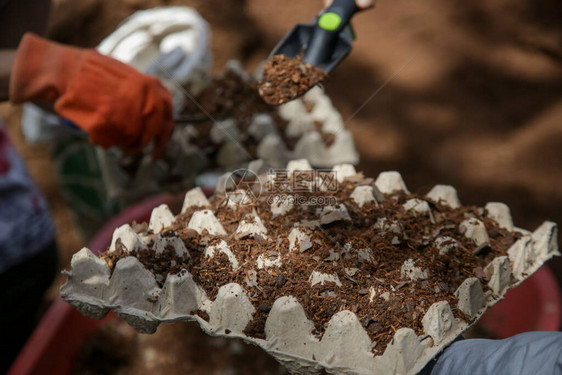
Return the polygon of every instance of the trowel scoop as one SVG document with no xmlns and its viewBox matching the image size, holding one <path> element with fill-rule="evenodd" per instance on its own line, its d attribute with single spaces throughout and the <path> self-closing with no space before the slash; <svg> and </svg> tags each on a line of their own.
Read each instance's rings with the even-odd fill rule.
<svg viewBox="0 0 562 375">
<path fill-rule="evenodd" d="M 312 24 L 297 24 L 278 44 L 271 53 L 270 58 L 281 54 L 293 58 L 302 55 L 304 62 L 315 66 L 328 73 L 352 51 L 352 43 L 355 38 L 350 22 L 352 17 L 359 9 L 354 0 L 335 0 L 330 6 L 315 17 Z"/>
<path fill-rule="evenodd" d="M 268 61 L 264 67 L 263 75 L 258 87 L 260 95 L 266 103 L 275 106 L 289 102 L 303 95 L 314 86 L 322 82 L 330 71 L 350 53 L 354 36 L 350 23 L 350 19 L 359 9 L 354 0 L 335 0 L 330 6 L 315 17 L 312 24 L 297 24 L 279 43 L 272 52 Z"/>
</svg>

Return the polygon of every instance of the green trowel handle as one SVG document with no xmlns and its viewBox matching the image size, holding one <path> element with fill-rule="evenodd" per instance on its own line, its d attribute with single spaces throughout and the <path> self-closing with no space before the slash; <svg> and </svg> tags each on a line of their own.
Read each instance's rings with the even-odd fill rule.
<svg viewBox="0 0 562 375">
<path fill-rule="evenodd" d="M 309 44 L 306 49 L 304 56 L 304 61 L 317 67 L 321 67 L 330 60 L 339 34 L 349 22 L 351 18 L 359 9 L 356 5 L 355 0 L 335 0 L 330 7 L 324 10 L 318 17 L 313 36 Z"/>
</svg>

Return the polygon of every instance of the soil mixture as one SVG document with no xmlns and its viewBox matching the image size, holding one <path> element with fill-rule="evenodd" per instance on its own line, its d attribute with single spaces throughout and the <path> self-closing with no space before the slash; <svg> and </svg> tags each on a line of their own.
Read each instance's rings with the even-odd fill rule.
<svg viewBox="0 0 562 375">
<path fill-rule="evenodd" d="M 313 87 L 325 80 L 326 74 L 322 69 L 309 64 L 305 63 L 300 55 L 295 58 L 291 58 L 285 55 L 274 55 L 267 63 L 264 67 L 263 77 L 259 85 L 259 93 L 266 102 L 272 105 L 280 105 L 300 97 Z"/>
<path fill-rule="evenodd" d="M 299 138 L 287 136 L 285 130 L 288 123 L 279 116 L 277 108 L 260 96 L 261 88 L 258 93 L 258 82 L 251 76 L 242 76 L 239 72 L 228 69 L 221 74 L 213 78 L 192 100 L 187 97 L 180 118 L 194 119 L 190 123 L 200 135 L 195 140 L 197 146 L 214 156 L 219 149 L 210 137 L 210 132 L 214 122 L 232 118 L 243 136 L 240 142 L 254 159 L 259 141 L 255 139 L 248 133 L 248 129 L 252 122 L 253 117 L 257 114 L 267 114 L 272 117 L 281 137 L 289 150 L 294 150 Z M 335 139 L 335 135 L 322 131 L 322 123 L 318 122 L 315 125 L 316 130 L 321 136 L 327 146 L 331 146 Z M 314 108 L 314 104 L 305 100 L 305 107 L 310 113 Z M 192 91 L 190 86 L 184 87 L 188 92 Z"/>
<path fill-rule="evenodd" d="M 283 192 L 297 199 L 315 197 L 317 205 L 297 205 L 284 216 L 273 216 L 269 202 L 275 191 L 263 191 L 255 205 L 228 207 L 224 196 L 215 195 L 211 199 L 211 209 L 230 236 L 211 236 L 205 231 L 201 234 L 187 228 L 192 213 L 203 208 L 193 208 L 177 216 L 175 223 L 161 234 L 165 236 L 180 236 L 191 255 L 190 259 L 177 257 L 171 248 L 160 255 L 151 250 L 151 243 L 148 251 L 128 253 L 118 245 L 114 253 L 105 252 L 102 256 L 112 267 L 120 258 L 129 255 L 137 256 L 147 269 L 153 272 L 161 285 L 169 273 L 190 272 L 211 299 L 215 298 L 220 287 L 229 283 L 236 282 L 244 287 L 257 312 L 244 331 L 249 337 L 264 338 L 264 325 L 274 301 L 281 296 L 293 296 L 301 303 L 308 317 L 315 325 L 317 337 L 321 337 L 331 317 L 340 310 L 349 309 L 357 315 L 374 343 L 373 352 L 381 355 L 398 328 L 408 327 L 423 335 L 422 319 L 428 308 L 435 302 L 448 300 L 455 316 L 470 321 L 457 307 L 454 290 L 468 277 L 478 277 L 487 291 L 487 281 L 483 269 L 494 257 L 503 256 L 520 235 L 503 229 L 487 217 L 484 209 L 473 206 L 452 209 L 440 202 L 428 201 L 432 210 L 432 217 L 406 211 L 402 205 L 408 200 L 418 196 L 401 193 L 390 195 L 381 203 L 370 202 L 361 208 L 350 197 L 356 186 L 372 184 L 372 180 L 359 174 L 345 180 L 332 192 L 305 192 L 294 187 Z M 479 248 L 459 230 L 459 224 L 468 218 L 477 218 L 485 224 L 490 238 L 489 247 Z M 322 201 L 331 203 L 329 198 L 336 198 L 338 203 L 346 205 L 350 218 L 319 226 L 319 214 L 326 206 Z M 304 251 L 290 251 L 288 236 L 296 222 L 311 238 L 312 246 Z M 206 247 L 222 240 L 226 241 L 241 266 L 234 271 L 225 254 L 216 254 L 213 258 L 203 256 Z M 251 221 L 255 212 L 260 217 L 267 230 L 267 235 L 241 235 L 234 233 L 242 220 Z M 426 280 L 412 281 L 401 276 L 401 266 L 409 259 L 429 274 Z M 336 275 L 341 283 L 340 287 L 331 282 L 311 286 L 309 279 L 313 271 Z M 446 255 L 441 255 L 434 241 L 439 236 L 446 236 L 456 239 L 458 246 Z M 280 265 L 258 269 L 255 264 L 260 256 L 273 262 L 280 259 Z M 288 186 L 297 186 L 302 179 L 295 173 L 294 180 L 290 177 Z M 199 312 L 200 316 L 207 319 L 207 314 Z M 151 236 L 150 232 L 143 229 L 144 234 Z"/>
<path fill-rule="evenodd" d="M 74 362 L 72 375 L 167 375 L 172 374 L 209 375 L 213 374 L 250 375 L 258 374 L 267 375 L 284 375 L 288 373 L 282 366 L 256 346 L 246 344 L 239 340 L 233 341 L 205 335 L 195 323 L 181 323 L 161 325 L 156 333 L 152 335 L 139 334 L 124 321 L 117 318 L 104 325 L 94 334 L 86 339 Z"/>
</svg>

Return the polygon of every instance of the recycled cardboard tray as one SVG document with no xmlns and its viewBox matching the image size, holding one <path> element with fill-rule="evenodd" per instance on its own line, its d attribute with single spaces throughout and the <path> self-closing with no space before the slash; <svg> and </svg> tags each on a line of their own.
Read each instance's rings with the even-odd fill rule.
<svg viewBox="0 0 562 375">
<path fill-rule="evenodd" d="M 494 220 L 487 225 L 507 227 L 520 234 L 505 256 L 497 256 L 483 269 L 487 276 L 466 278 L 455 292 L 455 305 L 466 317 L 454 316 L 449 303 L 443 299 L 434 303 L 424 312 L 422 335 L 407 327 L 398 329 L 382 354 L 374 356 L 371 352 L 373 345 L 354 312 L 346 310 L 333 314 L 320 340 L 312 333 L 314 326 L 295 297 L 283 295 L 275 301 L 265 323 L 265 339 L 248 336 L 245 329 L 256 311 L 241 284 L 232 283 L 221 286 L 216 297 L 209 299 L 203 289 L 187 271 L 161 279 L 159 287 L 153 274 L 135 257 L 126 253 L 146 249 L 148 243 L 157 254 L 172 248 L 176 254 L 190 255 L 175 231 L 164 232 L 176 219 L 166 205 L 159 206 L 151 215 L 148 234 L 138 233 L 128 225 L 119 227 L 114 233 L 109 255 L 121 246 L 126 249 L 125 258 L 116 258 L 113 273 L 106 262 L 96 257 L 86 248 L 74 255 L 67 283 L 61 289 L 61 295 L 85 315 L 101 319 L 111 308 L 139 332 L 152 333 L 161 322 L 196 321 L 207 334 L 238 338 L 261 347 L 282 363 L 294 374 L 314 374 L 323 371 L 334 374 L 363 374 L 380 373 L 415 374 L 459 335 L 478 320 L 486 310 L 502 299 L 508 290 L 519 285 L 549 259 L 558 254 L 556 224 L 546 221 L 533 233 L 514 227 L 507 206 L 491 202 L 481 212 Z M 209 208 L 210 204 L 200 190 L 195 189 L 187 193 L 182 212 L 194 206 L 200 210 L 191 213 L 187 229 L 216 236 L 227 236 L 224 228 Z M 374 183 L 356 185 L 351 198 L 362 208 L 364 201 L 377 203 L 378 197 L 401 190 L 409 194 L 398 172 L 382 172 Z M 413 215 L 432 215 L 425 198 L 435 202 L 445 202 L 450 208 L 461 207 L 453 187 L 438 185 L 423 199 L 409 199 L 402 207 Z M 488 240 L 484 222 L 469 217 L 459 224 L 460 233 L 478 245 Z M 267 239 L 267 230 L 254 212 L 253 218 L 241 220 L 233 239 L 249 236 Z M 320 225 L 350 219 L 343 203 L 335 207 L 324 207 L 319 218 Z M 204 256 L 212 258 L 215 252 L 224 253 L 235 270 L 236 260 L 226 242 L 222 239 L 220 244 L 208 244 Z M 355 171 L 351 165 L 334 166 L 342 179 L 351 178 L 358 184 Z M 311 169 L 305 159 L 288 163 L 287 170 L 296 171 Z M 327 282 L 339 283 L 327 274 L 316 275 L 314 270 L 309 281 L 313 288 L 317 276 Z M 408 260 L 401 271 L 419 273 L 422 280 L 424 271 L 408 266 Z M 311 241 L 295 226 L 297 241 Z M 257 269 L 274 266 L 266 261 L 257 258 Z M 483 277 L 488 282 L 485 290 L 480 283 Z M 203 311 L 206 317 L 195 311 Z"/>
</svg>

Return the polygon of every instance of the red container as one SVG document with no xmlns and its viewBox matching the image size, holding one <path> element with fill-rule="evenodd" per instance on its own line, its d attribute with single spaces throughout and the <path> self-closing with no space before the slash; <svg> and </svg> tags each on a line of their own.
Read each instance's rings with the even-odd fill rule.
<svg viewBox="0 0 562 375">
<path fill-rule="evenodd" d="M 523 332 L 534 331 L 556 331 L 561 328 L 562 306 L 560 288 L 555 277 L 547 266 L 543 266 L 533 275 L 519 286 L 509 291 L 506 295 L 505 299 L 485 313 L 479 323 L 483 328 L 501 338 L 506 338 Z"/>
<path fill-rule="evenodd" d="M 71 373 L 73 360 L 88 335 L 96 331 L 98 327 L 114 315 L 110 314 L 103 320 L 99 321 L 84 317 L 59 297 L 50 307 L 8 372 L 9 375 L 66 375 Z M 554 331 L 560 328 L 562 313 L 562 306 L 559 286 L 548 267 L 542 267 L 532 276 L 518 287 L 508 292 L 505 299 L 488 311 L 481 320 L 486 329 L 498 337 L 503 338 L 527 331 Z M 90 243 L 90 249 L 96 253 L 105 249 L 110 245 L 113 231 L 117 226 L 134 221 L 141 222 L 149 220 L 152 208 L 162 203 L 168 203 L 172 198 L 168 196 L 162 196 L 140 203 L 123 212 L 105 226 Z"/>
</svg>

